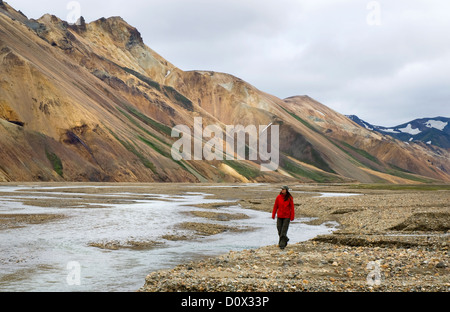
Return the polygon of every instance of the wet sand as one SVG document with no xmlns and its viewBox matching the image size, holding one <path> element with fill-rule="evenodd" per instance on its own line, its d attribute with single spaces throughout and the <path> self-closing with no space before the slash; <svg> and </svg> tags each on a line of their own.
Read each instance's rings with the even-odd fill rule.
<svg viewBox="0 0 450 312">
<path fill-rule="evenodd" d="M 23 227 L 29 224 L 42 224 L 66 217 L 64 215 L 52 214 L 0 214 L 0 229 Z"/>
</svg>

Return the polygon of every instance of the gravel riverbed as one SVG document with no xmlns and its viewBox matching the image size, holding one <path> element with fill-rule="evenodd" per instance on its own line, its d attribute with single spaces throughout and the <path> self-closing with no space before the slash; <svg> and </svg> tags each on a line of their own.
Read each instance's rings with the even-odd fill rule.
<svg viewBox="0 0 450 312">
<path fill-rule="evenodd" d="M 298 184 L 290 185 L 294 199 L 297 219 L 304 218 L 309 224 L 338 226 L 331 234 L 317 236 L 309 240 L 297 243 L 292 242 L 282 251 L 275 245 L 240 251 L 233 251 L 214 257 L 196 255 L 196 261 L 186 261 L 169 269 L 152 271 L 151 267 L 137 279 L 142 279 L 142 286 L 137 290 L 141 292 L 177 292 L 181 291 L 234 292 L 246 291 L 293 292 L 299 291 L 318 292 L 375 291 L 388 292 L 393 291 L 446 292 L 450 290 L 449 230 L 450 226 L 450 186 L 423 186 L 324 185 Z M 83 240 L 89 252 L 105 250 L 105 254 L 119 250 L 145 250 L 160 247 L 169 241 L 192 241 L 201 242 L 203 238 L 229 232 L 244 238 L 252 233 L 252 224 L 248 223 L 246 227 L 239 226 L 239 220 L 249 221 L 246 211 L 257 210 L 266 213 L 269 220 L 274 202 L 281 185 L 269 184 L 136 184 L 108 184 L 92 187 L 82 185 L 61 183 L 48 185 L 44 193 L 40 186 L 36 186 L 36 196 L 32 196 L 34 183 L 24 190 L 6 183 L 2 194 L 7 198 L 3 202 L 5 212 L 0 217 L 0 229 L 5 231 L 37 225 L 50 225 L 70 217 L 63 214 L 75 209 L 82 211 L 93 212 L 108 205 L 128 205 L 132 202 L 152 198 L 158 199 L 154 204 L 157 209 L 161 202 L 173 200 L 184 194 L 208 194 L 205 202 L 185 209 L 185 218 L 195 216 L 197 221 L 190 222 L 182 216 L 174 227 L 160 238 L 151 239 L 136 237 L 123 242 L 113 238 L 106 240 Z M 18 214 L 7 208 L 11 203 L 18 204 Z M 290 234 L 301 228 L 291 223 Z M 12 253 L 11 258 L 0 258 L 4 263 L 17 258 Z M 237 213 L 230 209 L 237 205 L 243 208 Z M 16 275 L 3 277 L 6 284 Z M 53 191 L 58 200 L 49 200 Z M 28 207 L 29 213 L 22 213 L 23 207 Z M 113 196 L 119 189 L 122 196 Z M 153 233 L 154 229 L 142 228 Z"/>
<path fill-rule="evenodd" d="M 419 187 L 367 189 L 351 185 L 294 185 L 292 189 L 296 210 L 296 217 L 310 217 L 315 225 L 334 220 L 339 223 L 339 228 L 331 234 L 319 236 L 307 241 L 288 245 L 287 249 L 281 250 L 275 245 L 241 251 L 232 251 L 223 255 L 182 264 L 171 269 L 150 272 L 139 292 L 176 292 L 180 291 L 199 292 L 252 292 L 256 291 L 283 292 L 301 291 L 316 292 L 376 291 L 387 292 L 393 291 L 446 292 L 450 290 L 449 232 L 450 226 L 450 191 L 448 186 L 431 190 Z M 208 188 L 208 192 L 219 198 L 228 200 L 235 199 L 245 208 L 262 210 L 270 213 L 278 190 L 274 185 L 272 189 L 257 185 L 245 187 Z M 359 196 L 315 196 L 317 192 L 344 192 L 359 193 Z"/>
</svg>

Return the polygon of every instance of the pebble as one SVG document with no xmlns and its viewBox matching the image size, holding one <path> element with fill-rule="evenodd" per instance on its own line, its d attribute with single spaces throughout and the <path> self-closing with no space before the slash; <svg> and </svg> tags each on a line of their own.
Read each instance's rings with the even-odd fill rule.
<svg viewBox="0 0 450 312">
<path fill-rule="evenodd" d="M 450 277 L 446 256 L 437 257 L 438 253 L 423 247 L 406 250 L 402 247 L 373 249 L 373 247 L 351 248 L 344 252 L 341 246 L 334 246 L 331 253 L 329 243 L 313 243 L 308 241 L 289 246 L 294 253 L 288 266 L 281 266 L 273 257 L 277 250 L 278 246 L 268 246 L 251 252 L 242 252 L 239 259 L 231 260 L 230 254 L 185 265 L 178 266 L 173 269 L 151 273 L 147 276 L 145 284 L 140 290 L 153 292 L 164 291 L 242 291 L 246 292 L 259 291 L 411 291 L 415 290 L 424 291 L 449 291 Z M 322 257 L 329 258 L 340 258 L 342 265 L 335 261 L 330 265 L 324 266 Z M 379 285 L 367 283 L 368 274 L 375 274 L 375 278 L 380 280 Z M 298 259 L 298 250 L 302 250 L 302 256 L 306 258 L 299 264 Z M 375 251 L 378 258 L 382 259 L 382 264 L 374 260 Z M 216 266 L 219 260 L 223 267 Z M 354 257 L 357 252 L 360 257 Z M 255 259 L 254 254 L 259 256 Z M 367 265 L 373 263 L 372 267 Z M 233 269 L 228 271 L 223 269 Z"/>
</svg>

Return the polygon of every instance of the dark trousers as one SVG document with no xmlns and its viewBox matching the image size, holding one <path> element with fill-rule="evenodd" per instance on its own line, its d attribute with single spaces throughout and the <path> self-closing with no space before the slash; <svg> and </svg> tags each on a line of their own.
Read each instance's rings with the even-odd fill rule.
<svg viewBox="0 0 450 312">
<path fill-rule="evenodd" d="M 277 226 L 279 238 L 279 247 L 281 248 L 285 248 L 289 239 L 288 240 L 287 234 L 290 222 L 290 219 L 288 218 L 277 218 Z"/>
</svg>

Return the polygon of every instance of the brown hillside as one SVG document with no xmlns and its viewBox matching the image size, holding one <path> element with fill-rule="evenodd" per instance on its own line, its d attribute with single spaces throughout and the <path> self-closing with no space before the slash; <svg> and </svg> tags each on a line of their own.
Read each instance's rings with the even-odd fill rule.
<svg viewBox="0 0 450 312">
<path fill-rule="evenodd" d="M 449 154 L 443 150 L 430 150 L 426 146 L 410 145 L 367 131 L 323 105 L 307 97 L 296 97 L 284 100 L 260 91 L 248 83 L 229 74 L 199 71 L 182 71 L 145 45 L 138 30 L 119 17 L 103 18 L 86 24 L 82 18 L 79 25 L 70 25 L 56 17 L 48 14 L 37 20 L 29 19 L 3 2 L 0 6 L 0 181 L 125 181 L 198 182 L 202 181 L 223 182 L 279 182 L 291 179 L 307 182 L 344 182 L 348 181 L 405 183 L 433 181 L 450 181 Z M 176 162 L 171 156 L 171 147 L 176 139 L 171 137 L 172 127 L 184 124 L 193 129 L 194 117 L 203 117 L 203 126 L 216 124 L 225 129 L 225 125 L 267 125 L 271 123 L 280 127 L 280 166 L 276 172 L 261 172 L 259 161 L 181 160 Z"/>
</svg>

